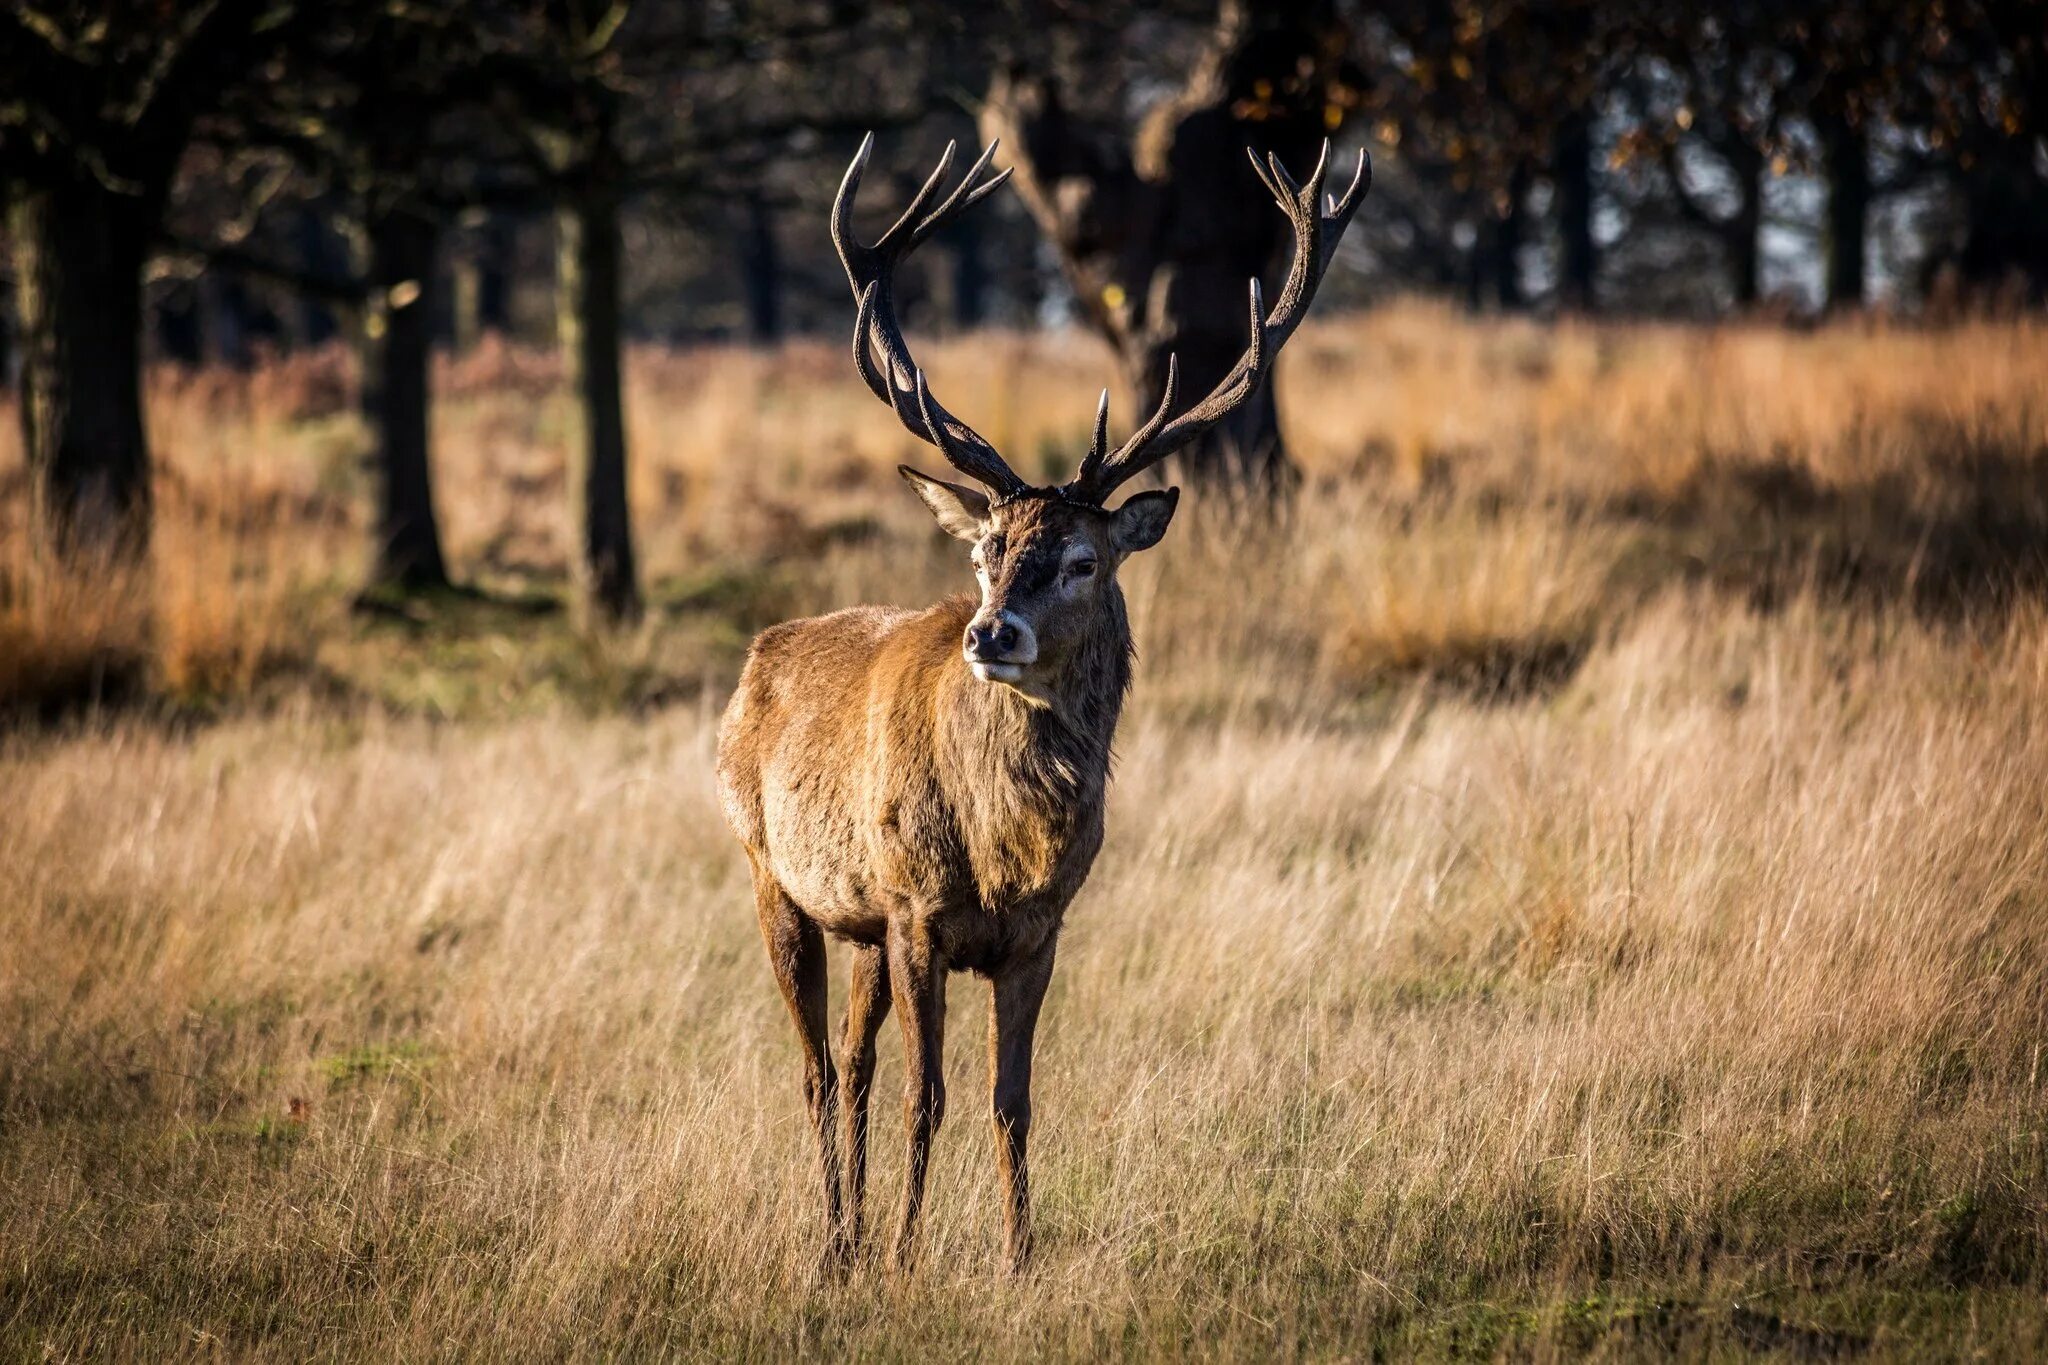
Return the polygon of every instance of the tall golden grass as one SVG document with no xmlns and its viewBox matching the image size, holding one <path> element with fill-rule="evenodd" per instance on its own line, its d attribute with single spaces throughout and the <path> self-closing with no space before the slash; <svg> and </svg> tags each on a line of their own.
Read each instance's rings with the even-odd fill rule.
<svg viewBox="0 0 2048 1365">
<path fill-rule="evenodd" d="M 1482 323 L 1414 304 L 1304 332 L 1280 388 L 1308 485 L 1279 526 L 1203 505 L 1125 572 L 1142 651 L 1102 860 L 1072 916 L 1042 1035 L 1036 1133 L 1042 1257 L 1025 1279 L 1001 1275 L 975 986 L 960 982 L 924 1269 L 825 1280 L 796 1053 L 710 783 L 714 719 L 747 631 L 768 617 L 862 600 L 920 601 L 968 580 L 891 472 L 917 450 L 850 381 L 837 346 L 634 357 L 635 499 L 658 609 L 632 638 L 582 641 L 557 617 L 474 603 L 394 621 L 345 609 L 361 560 L 358 445 L 330 369 L 154 381 L 164 516 L 152 579 L 116 594 L 36 571 L 13 526 L 0 609 L 17 671 L 118 644 L 144 663 L 147 694 L 211 696 L 205 725 L 112 708 L 0 739 L 0 1351 L 20 1357 L 1225 1356 L 2017 1358 L 2047 1350 L 2048 618 L 2048 332 L 2030 322 L 1927 331 L 1846 325 L 1815 331 Z M 498 351 L 448 367 L 437 417 L 443 515 L 457 573 L 506 597 L 560 582 L 559 393 L 546 360 Z M 979 336 L 931 349 L 936 388 L 1026 466 L 1077 454 L 1103 358 L 1073 338 Z M 901 1172 L 894 1105 L 880 1105 L 876 1179 L 884 1204 Z"/>
</svg>

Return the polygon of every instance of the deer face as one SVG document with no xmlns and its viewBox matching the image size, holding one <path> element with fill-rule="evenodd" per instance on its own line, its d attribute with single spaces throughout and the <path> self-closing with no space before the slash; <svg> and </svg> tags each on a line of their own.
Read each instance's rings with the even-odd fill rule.
<svg viewBox="0 0 2048 1365">
<path fill-rule="evenodd" d="M 982 601 L 962 637 L 962 657 L 978 679 L 1030 689 L 1058 675 L 1074 647 L 1111 617 L 1118 567 L 1128 555 L 1156 544 L 1164 535 L 1177 503 L 1178 489 L 1140 492 L 1112 511 L 1068 500 L 1049 490 L 1034 490 L 994 503 L 974 490 L 929 478 L 905 467 L 902 472 L 948 533 L 968 543 Z"/>
</svg>

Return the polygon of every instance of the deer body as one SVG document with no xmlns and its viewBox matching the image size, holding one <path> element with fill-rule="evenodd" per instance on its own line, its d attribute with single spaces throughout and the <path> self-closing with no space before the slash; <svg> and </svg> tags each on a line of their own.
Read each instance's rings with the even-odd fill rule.
<svg viewBox="0 0 2048 1365">
<path fill-rule="evenodd" d="M 931 207 L 952 163 L 952 147 L 897 222 L 870 247 L 854 240 L 850 211 L 872 139 L 857 154 L 832 209 L 832 233 L 857 301 L 854 362 L 863 383 L 913 431 L 989 494 L 900 469 L 946 532 L 970 544 L 981 596 L 952 598 L 919 613 L 866 607 L 774 627 L 757 637 L 720 727 L 718 771 L 722 803 L 751 863 L 756 908 L 771 967 L 800 1035 L 806 1104 L 816 1130 L 832 1260 L 860 1242 L 875 1041 L 886 1016 L 895 1012 L 904 1038 L 907 1163 L 894 1249 L 899 1266 L 913 1257 L 931 1142 L 944 1115 L 943 1040 L 947 975 L 970 970 L 990 980 L 990 1101 L 1011 1265 L 1021 1265 L 1031 1249 L 1027 1159 L 1034 1036 L 1064 917 L 1102 845 L 1111 744 L 1131 675 L 1131 634 L 1116 571 L 1126 558 L 1159 542 L 1176 510 L 1177 490 L 1142 491 L 1108 508 L 1117 487 L 1221 421 L 1257 393 L 1279 348 L 1299 323 L 1335 244 L 1366 188 L 1365 158 L 1344 197 L 1320 203 L 1328 153 L 1301 187 L 1272 158 L 1252 165 L 1294 227 L 1294 255 L 1280 301 L 1268 316 L 1252 281 L 1249 350 L 1215 390 L 1175 417 L 1176 366 L 1154 415 L 1112 452 L 1104 392 L 1091 447 L 1074 480 L 1056 489 L 1028 486 L 987 442 L 933 398 L 896 322 L 891 293 L 893 267 L 925 238 L 999 186 L 1008 172 L 982 182 L 992 145 L 944 200 Z M 838 1059 L 827 1041 L 825 936 L 852 944 L 852 975 Z"/>
<path fill-rule="evenodd" d="M 1029 1255 L 1029 1201 L 1026 1165 L 1032 1040 L 1063 917 L 1102 844 L 1111 744 L 1130 676 L 1131 641 L 1122 594 L 1103 564 L 1164 534 L 1174 495 L 1140 494 L 1135 512 L 1113 514 L 1028 497 L 994 509 L 969 491 L 929 481 L 926 497 L 958 500 L 976 529 L 985 599 L 954 597 L 920 613 L 860 608 L 774 627 L 757 638 L 720 728 L 719 779 L 726 815 L 749 854 L 765 942 L 805 1046 L 805 1085 L 818 1135 L 834 1247 L 844 1251 L 860 1238 L 875 1035 L 893 1007 L 904 1031 L 911 1158 L 895 1248 L 899 1263 L 911 1258 L 929 1146 L 945 1113 L 942 1047 L 945 975 L 969 969 L 991 980 L 991 1107 L 1006 1195 L 1006 1234 L 1013 1263 Z M 986 681 L 965 656 L 984 615 L 1028 621 L 1034 657 L 1010 682 Z M 853 990 L 837 1067 L 824 1038 L 824 934 L 856 944 Z"/>
<path fill-rule="evenodd" d="M 922 914 L 938 955 L 951 969 L 991 973 L 1049 943 L 1101 845 L 1111 740 L 1130 677 L 1130 639 L 1119 596 L 1109 627 L 1092 639 L 1051 702 L 978 680 L 961 662 L 960 639 L 978 604 L 957 596 L 920 613 L 860 608 L 774 627 L 757 638 L 721 729 L 719 768 L 727 816 L 754 861 L 825 932 L 860 945 L 883 946 L 891 914 Z"/>
</svg>

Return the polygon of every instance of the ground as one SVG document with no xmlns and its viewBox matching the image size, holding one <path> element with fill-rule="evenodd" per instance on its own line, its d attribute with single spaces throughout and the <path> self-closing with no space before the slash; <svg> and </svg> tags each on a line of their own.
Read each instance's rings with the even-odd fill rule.
<svg viewBox="0 0 2048 1365">
<path fill-rule="evenodd" d="M 821 1225 L 794 1036 L 771 981 L 710 775 L 715 719 L 749 632 L 779 617 L 862 600 L 919 603 L 971 580 L 890 469 L 917 450 L 854 385 L 837 345 L 634 357 L 635 495 L 655 609 L 626 636 L 582 636 L 561 610 L 560 378 L 545 360 L 498 350 L 447 367 L 436 422 L 450 556 L 473 592 L 419 602 L 361 599 L 360 443 L 331 360 L 153 381 L 163 524 L 147 582 L 62 579 L 24 550 L 18 454 L 0 448 L 9 559 L 0 569 L 0 909 L 0 1355 L 28 1358 L 832 1355 L 879 1357 L 2018 1358 L 2047 1351 L 2048 621 L 2048 333 L 2033 323 L 1783 330 L 1475 323 L 1413 305 L 1305 331 L 1282 368 L 1282 410 L 1309 482 L 1279 524 L 1197 501 L 1127 576 L 1141 652 L 1102 860 L 1073 912 L 1041 1032 L 1034 1145 L 1041 1257 L 1021 1280 L 1002 1275 L 978 981 L 958 979 L 923 1269 L 817 1277 Z M 935 388 L 1029 469 L 1077 455 L 1105 361 L 1071 339 L 983 336 L 933 348 Z M 875 1190 L 885 1216 L 901 1174 L 893 1029 L 879 1077 Z"/>
</svg>

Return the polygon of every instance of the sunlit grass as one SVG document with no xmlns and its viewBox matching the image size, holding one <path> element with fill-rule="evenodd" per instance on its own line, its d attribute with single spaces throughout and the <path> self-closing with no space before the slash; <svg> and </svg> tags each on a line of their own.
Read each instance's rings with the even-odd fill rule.
<svg viewBox="0 0 2048 1365">
<path fill-rule="evenodd" d="M 2048 1351 L 2048 1070 L 2048 620 L 2038 546 L 2048 542 L 2048 337 L 2033 323 L 1925 331 L 1483 324 L 1413 304 L 1305 331 L 1282 373 L 1282 404 L 1308 483 L 1277 523 L 1190 500 L 1163 546 L 1124 567 L 1141 653 L 1101 862 L 1071 916 L 1041 1038 L 1034 1150 L 1042 1256 L 1024 1280 L 1003 1277 L 982 1070 L 983 985 L 957 980 L 924 1269 L 815 1277 L 819 1217 L 794 1042 L 710 782 L 715 717 L 749 632 L 782 616 L 868 600 L 922 602 L 971 580 L 892 473 L 926 454 L 855 386 L 838 345 L 637 355 L 631 377 L 636 503 L 655 610 L 633 633 L 582 637 L 563 614 L 559 377 L 546 357 L 494 350 L 447 367 L 437 414 L 443 519 L 456 572 L 486 595 L 351 606 L 363 559 L 361 445 L 333 362 L 153 383 L 162 519 L 147 579 L 52 573 L 27 549 L 17 477 L 0 503 L 0 694 L 34 703 L 0 739 L 0 1354 L 30 1358 L 735 1356 L 1549 1358 L 1639 1355 L 2015 1359 Z M 1024 463 L 1072 460 L 1107 364 L 1072 338 L 980 336 L 931 349 L 935 384 Z M 883 1221 L 900 1175 L 894 1036 L 884 1039 L 874 1180 Z M 119 706 L 89 679 L 113 660 L 133 679 Z"/>
</svg>

